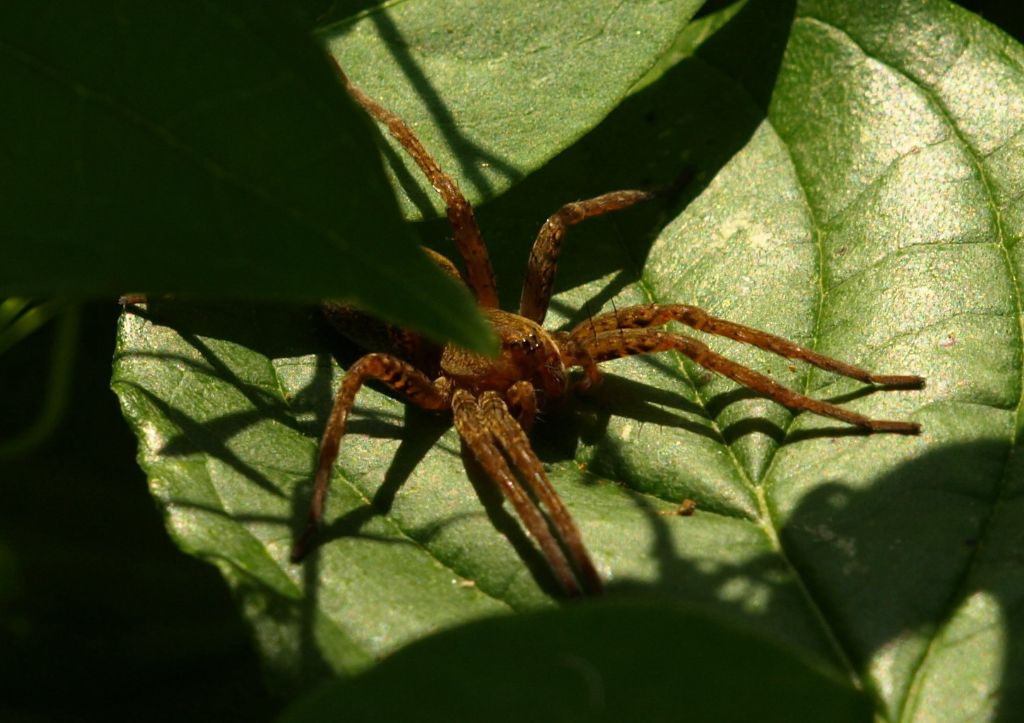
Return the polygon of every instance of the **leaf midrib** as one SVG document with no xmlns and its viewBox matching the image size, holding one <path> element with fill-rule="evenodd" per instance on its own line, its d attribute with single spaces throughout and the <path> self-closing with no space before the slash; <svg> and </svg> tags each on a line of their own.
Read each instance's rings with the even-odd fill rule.
<svg viewBox="0 0 1024 723">
<path fill-rule="evenodd" d="M 863 687 L 863 682 L 852 662 L 850 652 L 813 594 L 804 576 L 788 555 L 782 543 L 765 494 L 770 471 L 797 415 L 791 413 L 785 427 L 783 443 L 773 446 L 767 461 L 759 484 L 747 473 L 731 445 L 726 442 L 718 422 L 708 413 L 706 401 L 689 374 L 678 353 L 673 352 L 681 378 L 693 388 L 697 404 L 701 407 L 729 457 L 741 483 L 753 492 L 758 505 L 758 518 L 752 521 L 762 530 L 769 543 L 791 575 L 795 584 L 848 678 L 859 687 Z M 803 184 L 798 182 L 817 250 L 818 302 L 814 315 L 811 348 L 816 349 L 823 308 L 824 296 L 823 254 L 821 244 L 821 230 Z M 699 62 L 733 84 L 739 93 L 747 99 L 751 106 L 758 109 L 789 157 L 796 177 L 799 182 L 799 174 L 788 145 L 783 139 L 768 116 L 767 108 L 763 108 L 741 80 L 696 52 L 688 59 Z M 642 272 L 636 274 L 643 293 L 653 302 L 658 301 L 651 285 L 644 280 Z M 804 387 L 806 393 L 811 379 L 810 370 L 805 373 Z M 626 258 L 631 259 L 620 238 Z"/>
</svg>

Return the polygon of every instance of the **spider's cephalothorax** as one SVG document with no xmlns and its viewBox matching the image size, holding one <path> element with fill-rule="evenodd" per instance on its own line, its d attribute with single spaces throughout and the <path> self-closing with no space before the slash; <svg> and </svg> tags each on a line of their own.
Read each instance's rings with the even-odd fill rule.
<svg viewBox="0 0 1024 723">
<path fill-rule="evenodd" d="M 468 351 L 454 345 L 446 346 L 440 361 L 441 372 L 457 386 L 475 393 L 491 390 L 504 394 L 519 381 L 526 381 L 549 399 L 559 398 L 565 391 L 567 379 L 564 361 L 555 340 L 537 323 L 518 315 L 497 309 L 483 309 L 484 314 L 497 333 L 501 346 L 498 356 L 491 357 Z"/>
<path fill-rule="evenodd" d="M 560 248 L 567 228 L 585 219 L 625 208 L 654 196 L 647 191 L 618 191 L 563 206 L 544 223 L 531 251 L 518 315 L 498 309 L 495 277 L 472 210 L 453 179 L 444 174 L 407 125 L 354 86 L 339 68 L 340 75 L 351 97 L 393 134 L 443 198 L 457 247 L 465 266 L 464 276 L 445 256 L 426 250 L 443 269 L 469 286 L 501 343 L 500 354 L 492 358 L 450 345 L 439 348 L 412 332 L 376 322 L 352 308 L 332 303 L 324 304 L 325 316 L 345 335 L 378 350 L 359 359 L 345 372 L 323 435 L 306 530 L 293 549 L 293 560 L 299 561 L 308 550 L 321 523 L 331 471 L 355 396 L 365 380 L 377 380 L 424 409 L 452 412 L 456 429 L 470 452 L 511 503 L 567 595 L 601 590 L 601 580 L 572 518 L 555 491 L 526 436 L 541 403 L 561 396 L 567 388 L 567 369 L 580 366 L 585 374 L 579 384 L 587 387 L 600 379 L 599 363 L 624 356 L 673 350 L 787 407 L 837 419 L 874 432 L 918 433 L 920 427 L 914 422 L 879 420 L 795 392 L 766 376 L 723 357 L 691 336 L 655 328 L 676 321 L 706 333 L 727 337 L 870 384 L 906 388 L 921 388 L 925 380 L 914 375 L 879 375 L 814 352 L 778 336 L 711 316 L 697 307 L 678 304 L 646 304 L 599 315 L 568 331 L 548 332 L 541 327 L 549 304 Z"/>
</svg>

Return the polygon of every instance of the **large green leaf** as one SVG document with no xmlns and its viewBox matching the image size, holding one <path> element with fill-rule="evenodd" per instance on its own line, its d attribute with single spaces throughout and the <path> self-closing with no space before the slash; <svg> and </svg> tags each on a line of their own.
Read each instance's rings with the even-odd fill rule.
<svg viewBox="0 0 1024 723">
<path fill-rule="evenodd" d="M 653 300 L 689 302 L 883 372 L 924 374 L 929 386 L 918 392 L 874 391 L 719 340 L 713 346 L 800 389 L 877 417 L 918 420 L 925 430 L 919 437 L 865 436 L 805 414 L 796 416 L 670 355 L 613 362 L 603 387 L 549 410 L 532 437 L 581 529 L 613 596 L 654 598 L 727 619 L 860 684 L 882 718 L 908 720 L 1010 718 L 1024 703 L 1020 492 L 1024 477 L 1016 450 L 1021 392 L 1020 238 L 1024 216 L 1024 49 L 996 29 L 943 0 L 879 3 L 752 0 L 725 21 L 706 20 L 680 37 L 667 66 L 564 153 L 479 211 L 509 302 L 538 223 L 561 202 L 615 188 L 665 183 L 692 168 L 696 181 L 683 195 L 580 227 L 568 239 L 549 325 L 561 327 L 604 309 Z M 123 317 L 114 385 L 140 439 L 142 463 L 181 546 L 218 563 L 237 592 L 281 686 L 304 687 L 326 671 L 355 672 L 419 637 L 484 616 L 553 605 L 553 582 L 522 532 L 479 473 L 466 474 L 458 441 L 445 422 L 370 389 L 362 392 L 336 468 L 325 547 L 301 569 L 287 563 L 288 547 L 304 512 L 317 440 L 343 365 L 358 353 L 336 343 L 311 311 L 156 304 Z M 692 518 L 661 515 L 686 497 L 699 503 Z M 430 240 L 446 234 L 442 224 L 421 227 Z M 493 665 L 495 650 L 484 649 L 478 667 Z"/>
<path fill-rule="evenodd" d="M 0 134 L 5 140 L 0 175 L 0 294 L 83 296 L 145 291 L 216 297 L 315 299 L 343 297 L 432 334 L 484 349 L 488 332 L 467 295 L 415 248 L 413 237 L 401 220 L 372 143 L 372 129 L 361 111 L 348 100 L 319 44 L 274 3 L 190 2 L 168 5 L 104 0 L 88 3 L 53 0 L 43 3 L 18 0 L 0 5 L 0 80 L 6 111 L 0 115 Z"/>
<path fill-rule="evenodd" d="M 662 604 L 598 604 L 479 621 L 410 645 L 362 676 L 337 681 L 306 697 L 283 716 L 282 723 L 309 723 L 339 719 L 350 721 L 449 721 L 456 720 L 521 721 L 541 717 L 549 721 L 735 721 L 788 722 L 796 720 L 864 721 L 870 718 L 870 701 L 845 681 L 831 679 L 796 657 L 712 619 Z M 495 664 L 480 671 L 481 650 L 495 658 Z M 395 681 L 401 681 L 402 695 L 394 695 Z"/>
</svg>

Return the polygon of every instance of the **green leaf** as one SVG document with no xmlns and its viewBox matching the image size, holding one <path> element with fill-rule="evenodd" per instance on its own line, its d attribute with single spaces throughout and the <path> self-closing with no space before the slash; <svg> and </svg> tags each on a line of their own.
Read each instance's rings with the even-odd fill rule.
<svg viewBox="0 0 1024 723">
<path fill-rule="evenodd" d="M 560 203 L 609 190 L 668 183 L 690 168 L 695 180 L 682 195 L 574 228 L 568 238 L 548 327 L 561 328 L 603 310 L 652 301 L 687 302 L 881 372 L 922 374 L 929 382 L 922 392 L 875 391 L 718 339 L 708 344 L 796 388 L 878 418 L 918 420 L 925 431 L 918 437 L 856 434 L 834 422 L 787 411 L 670 355 L 611 362 L 602 387 L 547 410 L 533 442 L 580 527 L 612 597 L 663 601 L 729 621 L 861 685 L 881 719 L 970 720 L 1011 717 L 1024 706 L 1022 466 L 1018 451 L 1022 345 L 1019 241 L 1024 223 L 1024 49 L 1001 32 L 943 0 L 878 3 L 751 0 L 726 22 L 689 31 L 672 52 L 681 60 L 655 72 L 605 120 L 535 173 L 479 210 L 508 302 L 513 301 L 535 229 Z M 554 582 L 498 495 L 472 467 L 467 479 L 458 439 L 446 423 L 371 389 L 364 390 L 334 473 L 325 546 L 301 569 L 287 563 L 288 548 L 305 511 L 316 447 L 341 371 L 359 352 L 337 344 L 310 311 L 156 304 L 123 317 L 113 381 L 140 440 L 140 458 L 179 545 L 218 564 L 240 597 L 280 687 L 305 689 L 328 672 L 355 673 L 420 638 L 485 616 L 554 606 Z M 699 505 L 692 517 L 663 515 L 688 497 Z M 478 676 L 495 662 L 495 649 L 479 649 Z M 470 91 L 449 88 L 443 102 L 457 107 Z M 420 225 L 427 240 L 445 236 L 443 223 Z M 453 682 L 453 691 L 473 686 L 473 676 Z"/>
<path fill-rule="evenodd" d="M 466 293 L 415 248 L 373 150 L 371 125 L 344 93 L 318 43 L 274 3 L 188 2 L 169 7 L 105 0 L 98 2 L 9 2 L 0 7 L 0 83 L 9 112 L 0 115 L 0 135 L 7 139 L 0 169 L 0 295 L 114 296 L 132 291 L 229 298 L 347 299 L 441 339 L 451 338 L 479 349 L 487 348 L 488 331 Z"/>
<path fill-rule="evenodd" d="M 444 169 L 457 174 L 467 197 L 475 203 L 501 193 L 552 158 L 608 114 L 642 75 L 652 67 L 701 4 L 700 0 L 647 0 L 624 3 L 607 0 L 578 0 L 562 3 L 516 0 L 430 2 L 426 0 L 409 0 L 389 6 L 378 6 L 320 30 L 332 53 L 359 86 L 407 122 Z M 392 141 L 388 154 L 397 187 L 406 191 L 405 211 L 411 216 L 434 216 L 443 212 L 443 205 L 407 155 Z"/>
<path fill-rule="evenodd" d="M 870 701 L 843 682 L 832 680 L 791 654 L 722 625 L 719 621 L 662 604 L 598 604 L 475 622 L 409 646 L 360 677 L 335 682 L 300 701 L 280 719 L 288 723 L 341 719 L 356 721 L 383 720 L 449 721 L 457 720 L 521 721 L 534 719 L 540 714 L 549 721 L 791 721 L 796 720 L 861 721 L 870 720 Z M 488 651 L 495 663 L 480 674 L 481 651 Z M 401 695 L 395 695 L 395 681 L 402 681 Z M 451 695 L 455 684 L 460 694 Z"/>
</svg>

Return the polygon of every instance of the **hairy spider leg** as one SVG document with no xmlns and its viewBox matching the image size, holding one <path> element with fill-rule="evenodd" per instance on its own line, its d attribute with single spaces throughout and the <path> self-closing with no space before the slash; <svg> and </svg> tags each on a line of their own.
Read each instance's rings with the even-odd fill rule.
<svg viewBox="0 0 1024 723">
<path fill-rule="evenodd" d="M 350 81 L 336 60 L 335 65 L 349 95 L 374 118 L 386 126 L 393 137 L 399 142 L 443 199 L 455 242 L 466 266 L 467 281 L 481 306 L 495 309 L 498 305 L 498 297 L 495 277 L 487 249 L 483 242 L 473 209 L 454 180 L 443 171 L 430 155 L 410 127 L 398 117 L 383 107 Z"/>
<path fill-rule="evenodd" d="M 822 369 L 867 383 L 890 387 L 907 388 L 922 388 L 926 380 L 917 375 L 880 375 L 818 353 L 781 337 L 756 329 L 715 317 L 697 307 L 677 304 L 648 304 L 634 306 L 600 315 L 578 325 L 569 333 L 574 343 L 579 344 L 595 334 L 620 329 L 638 329 L 663 325 L 671 321 L 681 322 L 699 331 L 729 338 L 760 348 L 784 357 L 803 361 Z"/>
<path fill-rule="evenodd" d="M 322 521 L 331 472 L 356 394 L 367 379 L 379 380 L 393 390 L 402 393 L 414 404 L 428 410 L 443 410 L 449 407 L 452 394 L 448 380 L 444 379 L 433 382 L 411 364 L 389 354 L 371 353 L 360 358 L 347 371 L 338 390 L 320 445 L 319 458 L 305 530 L 294 546 L 291 556 L 292 562 L 300 562 L 311 548 Z"/>
<path fill-rule="evenodd" d="M 589 351 L 580 344 L 578 338 L 573 333 L 562 331 L 551 334 L 559 348 L 566 366 L 580 366 L 584 371 L 584 377 L 575 382 L 574 388 L 579 391 L 585 391 L 601 381 L 603 375 Z M 591 335 L 591 339 L 596 338 L 596 333 Z"/>
<path fill-rule="evenodd" d="M 506 393 L 506 399 L 510 408 L 523 431 L 529 433 L 537 414 L 537 403 L 536 390 L 530 382 L 524 380 L 520 380 L 509 387 Z"/>
<path fill-rule="evenodd" d="M 654 192 L 635 190 L 621 190 L 608 193 L 589 199 L 566 204 L 547 219 L 536 237 L 530 255 L 520 303 L 520 315 L 539 323 L 543 322 L 552 294 L 553 282 L 562 243 L 568 228 L 587 219 L 607 213 L 625 209 L 641 201 L 655 198 Z"/>
<path fill-rule="evenodd" d="M 468 390 L 460 389 L 454 392 L 452 405 L 455 427 L 480 465 L 513 506 L 524 525 L 540 546 L 553 572 L 566 593 L 573 596 L 579 595 L 581 590 L 569 562 L 537 506 L 533 502 L 509 467 L 493 440 L 493 434 L 477 399 Z"/>
<path fill-rule="evenodd" d="M 837 419 L 872 431 L 917 434 L 920 430 L 918 423 L 873 419 L 833 404 L 814 399 L 789 389 L 767 376 L 747 368 L 713 351 L 700 341 L 681 334 L 648 329 L 618 329 L 599 333 L 594 337 L 577 342 L 597 363 L 626 356 L 677 350 L 705 368 L 723 375 L 789 408 L 808 411 L 821 416 Z"/>
<path fill-rule="evenodd" d="M 537 499 L 547 509 L 552 524 L 565 549 L 574 562 L 586 592 L 596 594 L 602 590 L 601 579 L 583 543 L 581 535 L 573 519 L 550 482 L 524 431 L 510 414 L 505 403 L 497 392 L 487 391 L 480 396 L 479 405 L 493 437 L 519 471 Z"/>
</svg>

